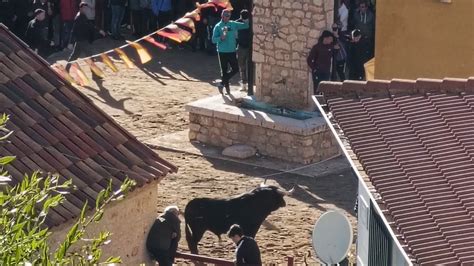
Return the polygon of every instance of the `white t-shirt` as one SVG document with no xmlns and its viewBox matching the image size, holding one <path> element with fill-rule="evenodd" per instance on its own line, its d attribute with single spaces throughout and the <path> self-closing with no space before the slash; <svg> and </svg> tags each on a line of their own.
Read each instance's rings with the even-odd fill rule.
<svg viewBox="0 0 474 266">
<path fill-rule="evenodd" d="M 339 19 L 342 25 L 341 28 L 342 31 L 347 31 L 348 21 L 349 14 L 349 10 L 348 9 L 344 3 L 342 3 L 338 10 Z"/>
</svg>

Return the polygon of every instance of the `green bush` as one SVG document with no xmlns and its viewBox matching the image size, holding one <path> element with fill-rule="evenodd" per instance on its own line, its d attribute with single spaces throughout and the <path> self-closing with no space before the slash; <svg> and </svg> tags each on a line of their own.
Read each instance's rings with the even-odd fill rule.
<svg viewBox="0 0 474 266">
<path fill-rule="evenodd" d="M 0 265 L 87 265 L 117 263 L 121 262 L 120 257 L 109 257 L 103 261 L 101 247 L 109 242 L 110 232 L 102 232 L 94 238 L 85 238 L 86 229 L 90 224 L 99 222 L 103 216 L 106 205 L 113 201 L 121 199 L 136 183 L 127 178 L 117 191 L 113 191 L 110 180 L 108 187 L 98 194 L 93 212 L 89 215 L 85 214 L 89 206 L 86 201 L 77 220 L 68 232 L 65 238 L 56 250 L 51 250 L 48 238 L 51 234 L 51 230 L 45 225 L 45 220 L 50 210 L 65 201 L 65 195 L 76 189 L 71 180 L 60 182 L 59 175 L 44 175 L 39 172 L 24 176 L 21 182 L 14 186 L 10 186 L 11 179 L 5 167 L 14 160 L 15 156 L 5 156 L 0 158 Z M 0 119 L 0 142 L 5 142 L 12 133 L 5 129 L 5 125 L 9 118 L 4 114 Z"/>
</svg>

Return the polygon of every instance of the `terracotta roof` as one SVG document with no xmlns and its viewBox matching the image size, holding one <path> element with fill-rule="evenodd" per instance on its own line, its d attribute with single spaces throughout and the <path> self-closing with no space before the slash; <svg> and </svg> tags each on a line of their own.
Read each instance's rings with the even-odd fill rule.
<svg viewBox="0 0 474 266">
<path fill-rule="evenodd" d="M 329 82 L 320 85 L 335 122 L 340 128 L 343 136 L 348 140 L 350 152 L 354 152 L 363 173 L 367 178 L 368 185 L 373 188 L 386 217 L 401 243 L 415 263 L 426 264 L 474 264 L 474 78 L 434 80 L 427 79 L 333 83 Z"/>
<path fill-rule="evenodd" d="M 114 187 L 118 187 L 127 175 L 136 181 L 140 186 L 154 179 L 163 177 L 168 173 L 177 171 L 176 167 L 164 160 L 121 127 L 111 118 L 94 105 L 88 98 L 66 82 L 51 69 L 47 63 L 35 54 L 21 41 L 0 24 L 0 113 L 7 113 L 11 119 L 7 127 L 15 132 L 10 139 L 10 143 L 0 146 L 0 155 L 16 155 L 17 159 L 7 167 L 15 182 L 19 182 L 25 173 L 31 173 L 37 170 L 59 174 L 64 177 L 72 179 L 78 190 L 67 196 L 67 202 L 52 211 L 47 220 L 48 225 L 57 225 L 69 219 L 77 216 L 86 199 L 92 206 L 99 191 L 107 186 L 108 182 L 112 177 Z"/>
</svg>

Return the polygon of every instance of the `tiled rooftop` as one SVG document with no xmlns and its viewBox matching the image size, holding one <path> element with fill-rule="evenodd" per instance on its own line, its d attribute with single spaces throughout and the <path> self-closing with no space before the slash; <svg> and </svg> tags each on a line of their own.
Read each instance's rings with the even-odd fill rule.
<svg viewBox="0 0 474 266">
<path fill-rule="evenodd" d="M 45 61 L 36 55 L 22 42 L 9 32 L 7 28 L 0 24 L 0 113 L 7 113 L 11 119 L 7 127 L 15 132 L 7 144 L 0 145 L 0 155 L 16 155 L 16 160 L 6 168 L 14 179 L 15 183 L 20 181 L 25 173 L 41 170 L 45 172 L 58 173 L 63 177 L 72 179 L 78 190 L 67 196 L 67 202 L 51 211 L 46 224 L 53 226 L 77 216 L 86 200 L 93 206 L 98 192 L 106 186 L 111 178 L 116 189 L 127 175 L 141 186 L 154 179 L 161 178 L 171 172 L 176 172 L 177 168 L 160 157 L 117 124 L 107 115 L 98 108 L 85 96 L 58 76 Z"/>
<path fill-rule="evenodd" d="M 376 192 L 380 197 L 380 204 L 388 221 L 394 221 L 391 225 L 399 240 L 415 263 L 424 264 L 474 264 L 474 78 L 460 79 L 428 80 L 428 79 L 332 83 L 321 84 L 321 88 L 335 122 L 350 145 L 349 149 L 354 152 L 362 168 L 363 174 L 368 176 L 369 187 L 374 187 Z"/>
</svg>

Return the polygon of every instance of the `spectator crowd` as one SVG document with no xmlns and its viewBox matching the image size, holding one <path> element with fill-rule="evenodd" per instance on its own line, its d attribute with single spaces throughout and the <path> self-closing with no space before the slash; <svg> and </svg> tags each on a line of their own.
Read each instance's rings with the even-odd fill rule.
<svg viewBox="0 0 474 266">
<path fill-rule="evenodd" d="M 43 56 L 66 48 L 72 50 L 75 42 L 73 31 L 74 21 L 79 14 L 79 5 L 85 3 L 83 12 L 89 23 L 98 29 L 103 29 L 111 39 L 124 40 L 122 33 L 126 30 L 137 38 L 157 30 L 180 18 L 186 13 L 196 8 L 196 2 L 202 4 L 208 0 L 0 0 L 0 21 L 38 53 Z M 215 55 L 217 50 L 212 42 L 213 27 L 220 21 L 220 10 L 216 11 L 212 8 L 204 9 L 200 20 L 196 26 L 196 33 L 189 45 L 194 51 L 199 49 Z M 233 18 L 238 18 L 240 10 L 248 7 L 250 0 L 232 0 L 231 3 L 234 7 Z"/>
<path fill-rule="evenodd" d="M 339 8 L 337 11 L 336 23 L 332 24 L 332 29 L 323 31 L 317 43 L 312 48 L 307 59 L 308 65 L 312 73 L 314 89 L 314 93 L 318 94 L 318 86 L 321 81 L 337 80 L 344 81 L 345 79 L 358 80 L 365 80 L 365 74 L 364 64 L 374 57 L 375 27 L 375 7 L 372 2 L 364 0 L 357 1 L 341 0 Z"/>
</svg>

